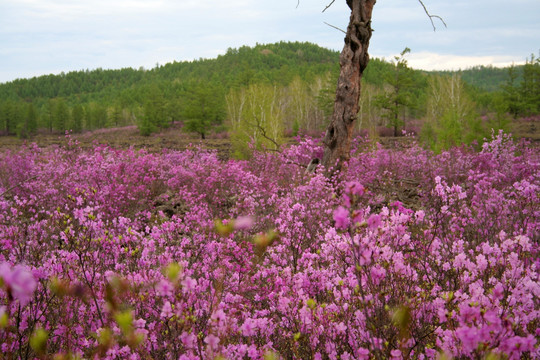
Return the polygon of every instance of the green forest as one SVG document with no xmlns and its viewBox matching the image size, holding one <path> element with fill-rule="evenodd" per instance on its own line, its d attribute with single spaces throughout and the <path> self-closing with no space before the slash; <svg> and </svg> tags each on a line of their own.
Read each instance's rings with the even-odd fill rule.
<svg viewBox="0 0 540 360">
<path fill-rule="evenodd" d="M 138 69 L 126 68 L 118 70 L 95 69 L 20 79 L 0 85 L 0 134 L 26 138 L 38 133 L 62 133 L 69 130 L 75 133 L 109 127 L 136 125 L 142 135 L 149 135 L 179 122 L 184 130 L 201 138 L 217 133 L 228 133 L 237 156 L 242 157 L 249 152 L 248 143 L 260 147 L 278 147 L 287 136 L 303 133 L 319 133 L 324 129 L 331 114 L 339 67 L 339 53 L 310 43 L 281 42 L 233 49 L 214 59 L 203 59 L 157 65 L 152 69 Z M 482 66 L 455 72 L 428 72 L 411 69 L 406 61 L 410 49 L 406 48 L 391 61 L 372 58 L 364 74 L 361 102 L 357 122 L 359 131 L 375 136 L 401 136 L 405 132 L 419 134 L 425 144 L 437 150 L 453 145 L 481 139 L 494 128 L 506 128 L 515 118 L 540 114 L 540 60 L 531 55 L 525 64 L 502 69 L 489 66 Z"/>
</svg>

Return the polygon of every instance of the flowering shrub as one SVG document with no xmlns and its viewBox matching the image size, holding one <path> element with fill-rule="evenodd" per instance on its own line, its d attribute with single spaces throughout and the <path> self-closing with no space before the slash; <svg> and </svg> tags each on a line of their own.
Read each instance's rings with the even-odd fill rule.
<svg viewBox="0 0 540 360">
<path fill-rule="evenodd" d="M 317 171 L 313 174 L 298 166 L 321 154 L 319 142 L 308 139 L 277 154 L 259 153 L 250 161 L 220 161 L 214 152 L 197 149 L 157 154 L 98 146 L 86 152 L 75 145 L 44 150 L 32 146 L 19 151 L 0 153 L 0 301 L 0 346 L 4 358 L 47 358 L 144 359 L 333 359 L 540 358 L 539 200 L 539 151 L 499 134 L 478 153 L 457 147 L 437 156 L 414 145 L 401 149 L 371 148 L 359 139 L 346 173 L 339 174 L 340 181 L 330 181 Z"/>
</svg>

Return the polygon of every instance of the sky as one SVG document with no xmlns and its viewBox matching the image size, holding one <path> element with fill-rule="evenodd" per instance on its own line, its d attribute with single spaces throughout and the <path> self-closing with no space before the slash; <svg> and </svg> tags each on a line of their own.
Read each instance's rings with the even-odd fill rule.
<svg viewBox="0 0 540 360">
<path fill-rule="evenodd" d="M 231 48 L 284 41 L 308 41 L 330 49 L 342 50 L 344 34 L 333 27 L 346 29 L 350 12 L 344 0 L 336 0 L 330 8 L 322 12 L 332 0 L 0 0 L 0 83 L 17 79 L 64 72 L 95 69 L 150 68 L 170 62 L 216 57 Z M 436 32 L 418 0 L 379 0 L 374 7 L 372 21 L 373 34 L 369 50 L 371 56 L 390 60 L 407 46 L 412 50 L 407 59 L 411 67 L 425 70 L 464 69 L 477 65 L 504 66 L 523 63 L 531 54 L 538 56 L 540 49 L 540 0 L 423 0 L 429 12 L 442 17 L 447 26 L 435 18 Z"/>
</svg>

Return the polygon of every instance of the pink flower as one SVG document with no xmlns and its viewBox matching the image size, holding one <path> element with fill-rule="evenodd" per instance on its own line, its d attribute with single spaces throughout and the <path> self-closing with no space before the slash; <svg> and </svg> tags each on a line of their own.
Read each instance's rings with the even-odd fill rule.
<svg viewBox="0 0 540 360">
<path fill-rule="evenodd" d="M 349 208 L 350 208 L 352 204 L 351 205 L 351 200 L 349 196 L 346 194 L 344 194 L 343 197 L 342 203 L 344 207 Z"/>
<path fill-rule="evenodd" d="M 335 224 L 336 228 L 341 229 L 346 229 L 350 225 L 349 212 L 348 210 L 341 206 L 334 211 L 334 216 Z"/>
<path fill-rule="evenodd" d="M 425 216 L 425 212 L 423 210 L 419 210 L 415 212 L 415 217 L 418 222 L 422 222 L 424 220 Z"/>
<path fill-rule="evenodd" d="M 249 318 L 245 320 L 243 324 L 240 328 L 241 331 L 244 336 L 251 336 L 255 335 L 257 327 L 255 321 L 252 319 Z"/>
<path fill-rule="evenodd" d="M 225 321 L 227 317 L 226 316 L 225 312 L 221 309 L 218 309 L 218 310 L 214 312 L 211 318 L 216 321 L 219 322 Z"/>
<path fill-rule="evenodd" d="M 480 318 L 480 309 L 476 306 L 471 306 L 467 303 L 462 303 L 459 305 L 460 313 L 460 317 L 463 322 L 471 322 Z"/>
<path fill-rule="evenodd" d="M 526 337 L 514 336 L 504 339 L 500 347 L 504 351 L 509 354 L 518 354 L 522 352 L 530 352 L 534 351 L 534 346 L 535 348 L 536 341 L 533 335 L 531 333 Z M 518 357 L 511 357 L 514 358 Z"/>
<path fill-rule="evenodd" d="M 402 206 L 404 205 L 399 201 L 395 201 L 391 203 L 390 206 L 391 207 L 395 208 L 400 211 L 402 212 L 406 209 Z"/>
<path fill-rule="evenodd" d="M 530 251 L 532 247 L 530 241 L 531 240 L 527 237 L 528 236 L 518 235 L 515 239 L 521 247 L 522 247 L 524 251 Z"/>
<path fill-rule="evenodd" d="M 144 329 L 146 324 L 146 320 L 142 319 L 138 319 L 133 322 L 135 328 L 140 329 Z"/>
<path fill-rule="evenodd" d="M 373 230 L 379 227 L 381 223 L 381 219 L 380 215 L 376 214 L 373 214 L 368 218 L 367 223 L 369 228 Z"/>
<path fill-rule="evenodd" d="M 359 265 L 363 266 L 364 265 L 368 265 L 371 263 L 372 251 L 373 250 L 367 249 L 366 249 L 362 251 L 359 258 Z"/>
<path fill-rule="evenodd" d="M 502 321 L 501 320 L 501 316 L 496 313 L 496 311 L 492 310 L 488 310 L 484 315 L 484 320 L 486 320 L 489 324 L 493 325 L 500 326 Z"/>
<path fill-rule="evenodd" d="M 365 190 L 364 186 L 357 181 L 350 181 L 352 182 L 347 182 L 345 186 L 345 192 L 352 195 L 357 195 L 359 196 L 364 194 Z"/>
<path fill-rule="evenodd" d="M 390 356 L 391 354 L 391 359 L 402 359 L 402 355 L 400 350 L 399 349 L 395 349 L 391 351 Z"/>
<path fill-rule="evenodd" d="M 285 297 L 280 297 L 278 301 L 278 309 L 283 312 L 286 312 L 288 309 L 289 311 L 289 305 L 291 302 L 291 300 L 289 298 Z"/>
<path fill-rule="evenodd" d="M 209 345 L 209 346 L 212 350 L 216 350 L 218 345 L 220 341 L 219 337 L 216 336 L 212 334 L 209 334 L 211 335 L 206 336 L 204 340 L 205 343 Z"/>
<path fill-rule="evenodd" d="M 363 212 L 356 210 L 355 210 L 352 215 L 353 221 L 356 224 L 358 224 L 362 222 L 363 218 Z"/>
<path fill-rule="evenodd" d="M 480 272 L 482 272 L 487 269 L 488 263 L 484 255 L 482 254 L 480 254 L 476 256 L 477 267 Z"/>
<path fill-rule="evenodd" d="M 480 339 L 479 338 L 478 330 L 476 328 L 464 327 L 459 327 L 455 332 L 456 336 L 461 342 L 464 350 L 467 354 L 474 350 L 477 346 Z"/>
<path fill-rule="evenodd" d="M 257 348 L 255 345 L 251 345 L 248 349 L 247 354 L 248 352 L 248 356 L 252 359 L 260 359 L 261 357 Z"/>
<path fill-rule="evenodd" d="M 0 277 L 2 278 L 7 291 L 9 293 L 24 306 L 29 302 L 36 288 L 37 284 L 31 271 L 25 266 L 19 264 L 11 268 L 8 263 L 2 263 L 0 266 Z"/>
<path fill-rule="evenodd" d="M 162 296 L 168 296 L 172 295 L 174 288 L 174 286 L 168 281 L 164 279 L 163 279 L 157 284 L 156 288 L 157 292 Z"/>
<path fill-rule="evenodd" d="M 193 348 L 196 346 L 197 342 L 197 336 L 191 333 L 188 333 L 184 331 L 180 336 L 180 339 L 183 345 L 187 347 L 188 349 Z"/>
<path fill-rule="evenodd" d="M 234 228 L 238 230 L 247 230 L 251 228 L 254 224 L 254 219 L 250 216 L 241 216 L 234 220 Z"/>
<path fill-rule="evenodd" d="M 164 318 L 169 318 L 173 316 L 172 307 L 170 302 L 168 300 L 163 306 L 160 316 Z"/>
<path fill-rule="evenodd" d="M 467 257 L 465 254 L 461 253 L 457 255 L 454 260 L 454 267 L 458 269 L 459 269 L 465 266 L 467 261 Z"/>
<path fill-rule="evenodd" d="M 362 348 L 358 348 L 357 351 L 358 359 L 365 360 L 369 359 L 370 352 L 368 349 Z"/>
<path fill-rule="evenodd" d="M 373 267 L 372 267 L 370 271 L 371 277 L 373 281 L 377 286 L 383 278 L 386 276 L 386 270 L 378 265 L 377 265 Z"/>
<path fill-rule="evenodd" d="M 184 292 L 189 292 L 194 290 L 196 285 L 197 285 L 197 280 L 190 277 L 186 277 L 182 282 L 182 286 L 184 287 Z"/>
<path fill-rule="evenodd" d="M 340 324 L 335 325 L 335 327 L 338 333 L 341 334 L 345 334 L 346 329 L 347 331 L 347 326 L 342 322 L 338 323 Z"/>
<path fill-rule="evenodd" d="M 503 298 L 504 292 L 504 288 L 500 282 L 498 283 L 497 283 L 493 289 L 493 298 L 499 300 Z"/>
</svg>

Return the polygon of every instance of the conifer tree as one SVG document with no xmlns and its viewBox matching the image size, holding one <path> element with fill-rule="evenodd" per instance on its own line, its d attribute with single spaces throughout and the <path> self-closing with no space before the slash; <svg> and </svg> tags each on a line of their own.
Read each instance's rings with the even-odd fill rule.
<svg viewBox="0 0 540 360">
<path fill-rule="evenodd" d="M 26 120 L 27 118 L 27 125 L 28 133 L 30 134 L 34 134 L 37 132 L 38 126 L 38 119 L 36 110 L 33 104 L 34 103 L 29 103 L 27 107 Z"/>
<path fill-rule="evenodd" d="M 56 130 L 63 132 L 68 129 L 70 122 L 70 116 L 69 109 L 65 101 L 61 98 L 57 99 L 53 113 L 53 125 Z"/>
<path fill-rule="evenodd" d="M 71 128 L 74 133 L 79 133 L 81 132 L 83 128 L 84 118 L 84 108 L 79 104 L 78 104 L 73 107 L 71 117 L 72 122 L 71 123 Z"/>
<path fill-rule="evenodd" d="M 376 101 L 377 106 L 386 111 L 382 114 L 388 121 L 388 126 L 393 127 L 393 136 L 397 137 L 399 128 L 405 124 L 404 113 L 405 108 L 412 104 L 412 99 L 410 89 L 413 85 L 412 72 L 407 63 L 405 55 L 411 52 L 407 46 L 395 59 L 393 72 L 387 74 L 385 79 L 390 89 L 378 97 Z"/>
<path fill-rule="evenodd" d="M 167 128 L 169 125 L 168 119 L 166 117 L 166 103 L 161 89 L 157 85 L 153 84 L 146 92 L 146 101 L 143 108 L 144 113 L 139 124 L 139 130 L 142 135 L 147 136 L 159 129 Z"/>
<path fill-rule="evenodd" d="M 223 95 L 219 88 L 214 84 L 207 84 L 197 83 L 190 86 L 184 96 L 183 118 L 185 119 L 185 130 L 196 133 L 200 135 L 204 140 L 206 136 L 214 126 L 221 123 L 224 117 L 224 100 Z"/>
</svg>

